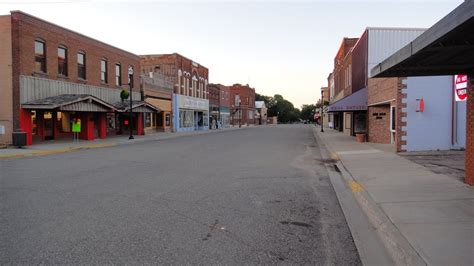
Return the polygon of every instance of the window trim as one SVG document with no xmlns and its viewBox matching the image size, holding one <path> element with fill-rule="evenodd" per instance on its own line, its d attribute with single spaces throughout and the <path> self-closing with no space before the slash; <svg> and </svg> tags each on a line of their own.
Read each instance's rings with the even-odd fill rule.
<svg viewBox="0 0 474 266">
<path fill-rule="evenodd" d="M 47 55 L 46 42 L 44 39 L 40 38 L 36 38 L 34 42 L 35 61 L 35 72 L 45 74 L 47 73 Z M 43 47 L 43 53 L 41 59 L 44 61 L 42 62 L 44 70 L 39 70 L 39 72 L 36 68 L 36 63 L 38 63 L 38 59 L 39 57 L 37 53 L 36 52 L 36 45 L 37 41 L 38 43 L 42 43 Z"/>
<path fill-rule="evenodd" d="M 78 79 L 83 80 L 87 80 L 87 71 L 86 73 L 87 65 L 87 57 L 85 52 L 81 50 L 77 52 L 76 57 L 78 73 L 77 72 Z M 79 72 L 80 66 L 83 66 L 84 70 L 84 77 L 80 77 Z M 83 64 L 80 64 L 77 57 L 79 56 L 79 54 L 83 55 Z"/>
<path fill-rule="evenodd" d="M 64 45 L 60 44 L 57 49 L 58 63 L 58 75 L 62 77 L 68 77 L 68 48 Z M 63 61 L 64 65 L 65 74 L 61 73 L 60 72 L 60 64 L 59 53 L 60 49 L 64 50 L 64 63 Z"/>
<path fill-rule="evenodd" d="M 121 74 L 122 70 L 121 63 L 116 63 L 115 66 L 115 85 L 119 87 L 121 87 L 123 85 L 122 78 L 122 72 Z M 119 73 L 117 73 L 117 67 L 119 67 Z"/>
<path fill-rule="evenodd" d="M 101 83 L 106 84 L 108 84 L 108 61 L 104 56 L 100 61 L 100 75 Z M 105 72 L 102 68 L 102 62 L 105 62 Z M 102 79 L 102 73 L 104 73 L 104 79 Z"/>
</svg>

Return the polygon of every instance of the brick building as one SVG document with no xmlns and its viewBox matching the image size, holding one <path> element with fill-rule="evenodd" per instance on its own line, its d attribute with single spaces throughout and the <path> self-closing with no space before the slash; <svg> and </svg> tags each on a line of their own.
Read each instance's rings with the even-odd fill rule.
<svg viewBox="0 0 474 266">
<path fill-rule="evenodd" d="M 219 87 L 220 94 L 219 105 L 219 121 L 222 128 L 226 128 L 230 126 L 230 110 L 231 102 L 230 87 L 219 84 L 216 85 Z"/>
<path fill-rule="evenodd" d="M 255 89 L 250 87 L 249 85 L 233 84 L 235 85 L 230 86 L 231 116 L 231 123 L 233 126 L 244 125 L 255 125 L 255 117 L 254 119 L 256 109 L 255 108 Z"/>
<path fill-rule="evenodd" d="M 158 113 L 153 113 L 145 114 L 144 119 L 145 132 L 170 132 L 172 127 L 172 123 L 171 119 L 172 111 L 173 84 L 167 80 L 163 74 L 156 68 L 154 72 L 150 72 L 146 75 L 141 75 L 141 88 L 143 91 L 145 97 L 145 101 L 159 108 L 160 112 Z"/>
<path fill-rule="evenodd" d="M 359 38 L 350 38 L 344 37 L 334 60 L 334 68 L 332 78 L 334 81 L 334 97 L 331 105 L 347 97 L 352 94 L 352 51 L 354 46 L 357 42 Z M 348 112 L 347 108 L 344 107 L 336 108 L 330 106 L 328 110 L 333 113 L 333 125 L 336 130 L 349 134 L 353 134 L 352 127 L 352 112 Z"/>
<path fill-rule="evenodd" d="M 142 55 L 140 61 L 142 74 L 145 75 L 150 72 L 158 71 L 164 75 L 166 81 L 173 84 L 173 104 L 172 123 L 174 131 L 184 131 L 205 130 L 209 130 L 209 102 L 208 79 L 209 69 L 177 53 L 172 54 Z"/>
<path fill-rule="evenodd" d="M 355 90 L 367 88 L 367 98 L 368 112 L 367 121 L 368 125 L 367 130 L 367 140 L 371 142 L 390 144 L 391 143 L 395 144 L 400 136 L 397 132 L 397 118 L 398 94 L 404 86 L 400 78 L 372 79 L 369 74 L 370 70 L 374 65 L 387 57 L 398 49 L 404 46 L 412 40 L 424 32 L 424 29 L 412 28 L 375 28 L 371 27 L 366 29 L 363 33 L 353 52 L 354 61 L 353 82 Z"/>
<path fill-rule="evenodd" d="M 474 1 L 465 1 L 455 9 L 407 45 L 402 47 L 385 59 L 371 68 L 371 74 L 376 77 L 431 76 L 467 74 L 463 90 L 450 90 L 451 100 L 454 93 L 457 98 L 461 93 L 466 103 L 465 111 L 466 117 L 465 144 L 466 142 L 465 180 L 466 184 L 474 185 L 474 69 L 472 63 L 474 59 L 474 12 Z M 402 115 L 407 112 L 408 101 L 404 101 L 400 107 Z M 410 121 L 402 121 L 402 127 L 410 126 Z M 437 110 L 438 106 L 433 106 L 433 110 Z M 460 48 L 459 43 L 465 44 Z M 424 109 L 428 109 L 427 102 Z M 416 87 L 413 91 L 421 89 Z M 408 90 L 410 84 L 407 82 Z M 432 133 L 428 131 L 426 135 Z"/>
<path fill-rule="evenodd" d="M 27 133 L 27 145 L 37 141 L 72 137 L 71 126 L 73 122 L 81 125 L 80 139 L 92 140 L 97 137 L 104 138 L 110 134 L 120 134 L 131 126 L 137 134 L 143 134 L 143 113 L 154 112 L 158 109 L 141 101 L 138 87 L 140 83 L 138 75 L 133 76 L 134 89 L 133 96 L 135 100 L 133 104 L 134 118 L 130 119 L 126 111 L 130 108 L 129 101 L 122 102 L 120 95 L 122 90 L 128 88 L 128 68 L 139 70 L 139 57 L 133 54 L 70 30 L 19 11 L 12 11 L 10 15 L 0 16 L 0 35 L 2 41 L 0 71 L 0 92 L 3 96 L 0 108 L 0 127 L 5 128 L 5 134 L 0 134 L 0 141 L 11 143 L 13 131 L 21 130 Z"/>
<path fill-rule="evenodd" d="M 210 128 L 215 130 L 218 126 L 219 115 L 219 111 L 220 107 L 219 108 L 220 98 L 220 87 L 214 84 L 210 84 L 208 85 L 209 95 L 209 104 Z"/>
</svg>

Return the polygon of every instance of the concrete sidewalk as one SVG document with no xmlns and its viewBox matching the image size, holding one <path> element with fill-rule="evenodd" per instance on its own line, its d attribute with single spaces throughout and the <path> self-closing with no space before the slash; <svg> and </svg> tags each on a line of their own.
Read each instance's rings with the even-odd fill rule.
<svg viewBox="0 0 474 266">
<path fill-rule="evenodd" d="M 0 159 L 9 159 L 33 156 L 37 156 L 55 154 L 68 152 L 87 149 L 103 148 L 122 145 L 134 144 L 149 141 L 156 141 L 188 136 L 225 132 L 233 130 L 239 130 L 238 126 L 224 129 L 203 131 L 181 132 L 172 133 L 170 132 L 161 132 L 139 136 L 134 136 L 135 140 L 130 140 L 128 135 L 111 136 L 106 139 L 97 139 L 92 141 L 80 140 L 76 142 L 69 140 L 47 141 L 21 148 L 10 147 L 5 149 L 0 149 Z"/>
<path fill-rule="evenodd" d="M 412 264 L 445 265 L 474 265 L 474 188 L 446 175 L 434 173 L 427 168 L 395 154 L 389 146 L 360 143 L 356 142 L 354 138 L 328 128 L 323 134 L 318 129 L 314 128 L 314 133 L 318 141 L 322 142 L 331 153 L 331 157 L 339 161 L 342 173 L 348 175 L 347 189 L 351 189 L 355 199 L 369 218 L 383 242 L 389 253 L 397 264 Z M 420 260 L 415 257 L 419 256 Z"/>
</svg>

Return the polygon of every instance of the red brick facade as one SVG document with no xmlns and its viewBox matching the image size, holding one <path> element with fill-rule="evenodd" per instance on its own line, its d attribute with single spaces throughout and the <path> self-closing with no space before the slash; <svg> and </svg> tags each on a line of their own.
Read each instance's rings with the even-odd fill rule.
<svg viewBox="0 0 474 266">
<path fill-rule="evenodd" d="M 334 69 L 333 73 L 335 90 L 334 91 L 335 96 L 339 94 L 342 91 L 344 91 L 344 96 L 352 95 L 351 83 L 352 85 L 352 47 L 357 43 L 358 38 L 344 38 L 339 49 L 334 62 Z"/>
<path fill-rule="evenodd" d="M 140 84 L 138 72 L 140 60 L 138 56 L 117 48 L 48 22 L 27 14 L 17 11 L 11 12 L 12 31 L 13 81 L 13 113 L 14 128 L 18 128 L 20 123 L 20 102 L 19 98 L 20 84 L 20 75 L 33 76 L 50 79 L 116 89 L 128 88 L 128 66 L 132 66 L 136 71 L 134 78 L 134 87 L 138 89 Z M 45 43 L 46 57 L 46 73 L 40 73 L 35 71 L 35 40 L 40 40 Z M 61 45 L 67 49 L 67 76 L 62 76 L 58 74 L 58 47 Z M 84 52 L 86 60 L 86 80 L 78 79 L 77 52 Z M 107 83 L 101 82 L 101 59 L 107 59 Z M 121 74 L 122 86 L 116 86 L 115 81 L 115 64 L 121 64 Z"/>
<path fill-rule="evenodd" d="M 208 84 L 209 94 L 209 105 L 215 106 L 219 106 L 220 94 L 220 89 L 218 85 L 214 84 L 210 84 L 209 86 Z"/>
<path fill-rule="evenodd" d="M 392 140 L 392 134 L 390 128 L 391 124 L 391 107 L 397 106 L 396 102 L 398 89 L 401 84 L 400 78 L 373 78 L 368 80 L 368 141 L 378 143 L 390 144 Z"/>
<path fill-rule="evenodd" d="M 255 110 L 255 89 L 247 85 L 234 84 L 230 88 L 231 120 L 231 124 L 235 125 L 239 125 L 239 116 L 241 119 L 241 124 L 244 125 L 255 124 L 255 118 L 254 120 Z M 234 103 L 237 95 L 240 97 L 241 102 L 240 107 Z M 241 115 L 239 115 L 239 110 L 241 111 Z"/>
<path fill-rule="evenodd" d="M 368 141 L 370 142 L 387 144 L 391 142 L 390 121 L 390 105 L 384 105 L 382 106 L 372 106 L 368 108 Z"/>
<path fill-rule="evenodd" d="M 171 54 L 149 55 L 141 55 L 141 73 L 146 74 L 149 72 L 158 72 L 162 74 L 166 77 L 166 80 L 174 84 L 174 93 L 184 95 L 201 98 L 208 99 L 209 92 L 208 91 L 209 69 L 177 53 Z"/>
</svg>

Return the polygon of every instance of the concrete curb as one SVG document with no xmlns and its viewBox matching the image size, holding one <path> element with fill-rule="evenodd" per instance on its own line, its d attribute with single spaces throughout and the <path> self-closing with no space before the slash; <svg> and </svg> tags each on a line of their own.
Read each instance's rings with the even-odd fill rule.
<svg viewBox="0 0 474 266">
<path fill-rule="evenodd" d="M 108 143 L 106 144 L 97 144 L 84 146 L 76 147 L 70 147 L 58 149 L 50 150 L 33 150 L 30 152 L 19 154 L 4 155 L 0 155 L 0 160 L 5 159 L 12 159 L 28 157 L 37 156 L 44 156 L 49 155 L 66 153 L 80 150 L 95 149 L 116 146 L 116 144 L 114 143 Z"/>
<path fill-rule="evenodd" d="M 319 136 L 317 130 L 313 128 L 313 134 L 316 140 L 320 145 L 322 155 L 335 161 L 332 167 L 337 167 L 341 175 L 337 175 L 328 165 L 331 182 L 335 190 L 354 239 L 357 248 L 363 265 L 427 265 L 426 263 L 391 221 L 363 187 L 350 173 L 345 167 L 343 163 L 330 147 L 331 146 Z M 365 217 L 360 217 L 363 211 Z"/>
<path fill-rule="evenodd" d="M 157 138 L 143 139 L 135 139 L 134 141 L 126 142 L 115 142 L 98 144 L 84 145 L 86 146 L 70 147 L 60 148 L 52 150 L 32 150 L 28 152 L 14 154 L 0 155 L 0 160 L 9 159 L 15 159 L 29 157 L 50 155 L 59 154 L 82 150 L 104 148 L 116 146 L 129 145 L 137 144 L 154 141 L 159 141 L 178 138 L 183 137 L 201 135 L 217 133 L 222 133 L 232 131 L 246 129 L 244 128 L 225 128 L 227 129 L 191 132 L 188 134 L 182 134 L 163 136 Z"/>
</svg>

